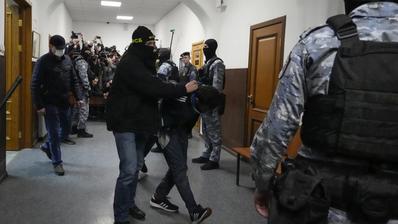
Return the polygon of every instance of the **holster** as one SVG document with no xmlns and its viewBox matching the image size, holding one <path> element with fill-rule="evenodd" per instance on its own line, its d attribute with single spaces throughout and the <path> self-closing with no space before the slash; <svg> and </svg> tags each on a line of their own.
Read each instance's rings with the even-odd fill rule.
<svg viewBox="0 0 398 224">
<path fill-rule="evenodd" d="M 324 181 L 323 183 L 327 190 L 328 194 L 331 199 L 331 207 L 341 210 L 346 212 L 348 217 L 352 222 L 360 224 L 386 224 L 390 220 L 398 219 L 398 173 L 394 167 L 388 166 L 384 170 L 382 163 L 375 166 L 356 165 L 351 163 L 345 163 L 337 161 L 321 161 L 308 159 L 298 156 L 294 161 L 302 166 L 315 168 Z"/>
<path fill-rule="evenodd" d="M 308 169 L 303 170 L 294 168 L 291 168 L 275 179 L 269 206 L 269 224 L 327 224 L 328 218 L 327 220 L 330 204 L 330 200 L 323 182 L 323 179 L 312 170 Z"/>
</svg>

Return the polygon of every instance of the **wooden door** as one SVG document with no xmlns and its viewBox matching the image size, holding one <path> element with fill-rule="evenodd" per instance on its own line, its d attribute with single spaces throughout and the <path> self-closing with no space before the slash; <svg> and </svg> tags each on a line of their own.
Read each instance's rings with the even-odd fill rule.
<svg viewBox="0 0 398 224">
<path fill-rule="evenodd" d="M 6 89 L 9 90 L 16 79 L 21 73 L 21 53 L 22 49 L 20 32 L 22 24 L 20 17 L 18 5 L 14 1 L 8 0 L 6 2 L 6 33 L 5 37 L 6 47 Z M 11 97 L 7 102 L 6 109 L 6 150 L 16 150 L 20 149 L 20 140 L 22 136 L 21 125 L 21 87 L 19 86 Z"/>
<path fill-rule="evenodd" d="M 204 55 L 203 53 L 204 41 L 200 41 L 192 44 L 191 58 L 191 62 L 197 69 L 201 68 L 204 64 Z M 200 116 L 199 119 L 195 126 L 195 128 L 199 130 L 199 134 L 203 135 L 202 128 L 202 121 Z"/>
<path fill-rule="evenodd" d="M 204 60 L 203 51 L 204 41 L 202 41 L 192 44 L 192 50 L 191 55 L 192 55 L 191 59 L 191 63 L 198 69 L 202 67 L 204 64 Z"/>
<path fill-rule="evenodd" d="M 267 22 L 252 26 L 251 28 L 250 43 L 248 87 L 247 129 L 247 133 L 246 137 L 248 146 L 250 145 L 257 130 L 267 115 L 270 106 L 277 86 L 279 73 L 282 67 L 283 60 L 284 40 L 286 17 L 281 17 Z M 290 158 L 294 158 L 301 144 L 300 134 L 300 130 L 298 130 L 288 147 L 287 151 Z"/>
<path fill-rule="evenodd" d="M 254 135 L 266 116 L 270 106 L 278 81 L 278 75 L 281 69 L 283 61 L 284 34 L 285 30 L 285 16 L 271 21 L 255 25 L 251 27 L 250 40 L 249 68 L 248 77 L 248 84 L 247 133 L 246 139 L 248 140 L 248 146 L 252 142 Z"/>
</svg>

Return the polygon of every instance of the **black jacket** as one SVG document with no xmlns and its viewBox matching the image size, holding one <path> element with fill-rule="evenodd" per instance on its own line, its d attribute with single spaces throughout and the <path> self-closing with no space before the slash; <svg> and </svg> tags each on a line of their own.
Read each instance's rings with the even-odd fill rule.
<svg viewBox="0 0 398 224">
<path fill-rule="evenodd" d="M 69 105 L 68 100 L 68 95 L 71 90 L 73 92 L 77 100 L 82 100 L 82 92 L 78 78 L 73 68 L 73 64 L 70 58 L 66 55 L 59 59 L 55 56 L 49 53 L 48 53 L 39 58 L 39 59 L 36 63 L 33 74 L 31 86 L 32 94 L 32 98 L 38 110 L 48 105 L 52 105 L 66 107 Z"/>
<path fill-rule="evenodd" d="M 165 83 L 159 79 L 155 77 L 155 72 L 144 64 L 144 60 L 138 56 L 139 54 L 136 49 L 130 47 L 121 60 L 117 68 L 110 93 L 106 106 L 106 117 L 108 130 L 118 132 L 134 132 L 155 133 L 160 127 L 160 116 L 158 108 L 158 98 L 173 98 L 186 95 L 186 89 L 184 85 L 177 85 L 169 83 Z"/>
</svg>

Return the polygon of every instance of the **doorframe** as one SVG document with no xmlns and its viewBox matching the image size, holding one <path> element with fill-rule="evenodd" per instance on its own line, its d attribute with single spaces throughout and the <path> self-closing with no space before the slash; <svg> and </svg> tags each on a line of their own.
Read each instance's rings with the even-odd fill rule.
<svg viewBox="0 0 398 224">
<path fill-rule="evenodd" d="M 22 21 L 21 34 L 21 42 L 22 52 L 20 58 L 20 72 L 23 79 L 21 85 L 21 110 L 24 114 L 20 118 L 22 137 L 20 140 L 20 148 L 28 148 L 32 147 L 33 142 L 33 138 L 32 134 L 33 130 L 33 124 L 32 126 L 33 118 L 32 108 L 33 106 L 31 92 L 30 88 L 32 77 L 32 5 L 30 0 L 13 0 L 18 4 L 20 11 L 20 18 L 23 22 Z M 6 10 L 4 10 L 4 21 L 6 21 Z M 4 2 L 4 9 L 6 9 L 6 0 Z M 8 61 L 7 57 L 5 57 L 5 61 Z M 7 47 L 7 43 L 5 43 L 6 49 Z"/>
<path fill-rule="evenodd" d="M 246 96 L 247 98 L 250 94 L 251 76 L 252 69 L 251 66 L 253 58 L 252 57 L 252 48 L 253 44 L 254 44 L 252 40 L 253 38 L 253 34 L 254 30 L 274 25 L 278 24 L 282 24 L 282 28 L 281 41 L 280 45 L 281 47 L 280 64 L 282 69 L 283 65 L 284 55 L 285 35 L 286 31 L 286 14 L 285 16 L 279 17 L 268 21 L 253 25 L 250 28 L 250 32 L 249 53 L 248 68 L 247 79 L 246 88 L 247 86 Z M 249 122 L 249 116 L 250 104 L 248 103 L 248 99 L 246 99 L 245 124 L 244 141 L 247 147 L 251 145 L 250 138 L 248 130 Z"/>
<path fill-rule="evenodd" d="M 197 69 L 201 68 L 204 64 L 204 57 L 203 52 L 204 40 L 200 40 L 202 41 L 199 41 L 192 43 L 191 54 L 191 64 L 193 64 Z M 200 136 L 204 135 L 203 134 L 203 129 L 202 120 L 200 116 L 199 116 L 198 120 L 194 128 L 197 128 Z M 201 48 L 201 51 L 199 61 L 199 66 L 196 66 L 194 62 L 194 52 L 197 48 Z"/>
</svg>

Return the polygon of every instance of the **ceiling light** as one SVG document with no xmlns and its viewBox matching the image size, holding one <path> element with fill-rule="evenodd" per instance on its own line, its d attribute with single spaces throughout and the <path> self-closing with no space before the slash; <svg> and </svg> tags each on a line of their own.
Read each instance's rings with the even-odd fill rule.
<svg viewBox="0 0 398 224">
<path fill-rule="evenodd" d="M 117 19 L 120 20 L 132 20 L 133 18 L 133 16 L 117 16 Z"/>
<path fill-rule="evenodd" d="M 122 2 L 121 4 L 121 2 L 113 1 L 101 1 L 101 5 L 103 6 L 116 7 L 121 7 Z"/>
</svg>

